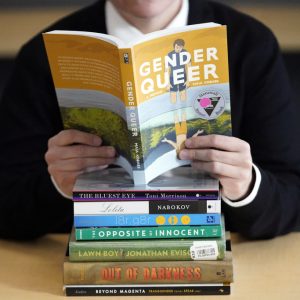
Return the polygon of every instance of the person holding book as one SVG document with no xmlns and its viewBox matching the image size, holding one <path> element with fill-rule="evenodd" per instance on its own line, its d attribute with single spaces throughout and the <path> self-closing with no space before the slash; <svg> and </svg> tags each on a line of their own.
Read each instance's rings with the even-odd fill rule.
<svg viewBox="0 0 300 300">
<path fill-rule="evenodd" d="M 220 180 L 223 192 L 224 208 L 228 229 L 238 231 L 251 238 L 268 238 L 287 233 L 300 225 L 300 142 L 297 136 L 297 121 L 290 87 L 277 42 L 272 33 L 263 25 L 249 17 L 221 4 L 207 1 L 187 0 L 172 0 L 134 1 L 112 0 L 100 1 L 65 18 L 45 30 L 77 30 L 107 33 L 129 40 L 139 35 L 164 28 L 207 22 L 215 22 L 228 25 L 228 37 L 233 137 L 211 135 L 188 138 L 185 143 L 186 148 L 180 152 L 180 159 L 191 159 L 193 167 L 209 172 Z M 102 145 L 101 137 L 75 130 L 63 130 L 48 63 L 40 33 L 22 48 L 16 60 L 14 72 L 4 92 L 0 105 L 0 133 L 1 137 L 0 174 L 1 197 L 0 202 L 0 236 L 12 238 L 33 238 L 52 231 L 69 231 L 72 224 L 72 203 L 69 199 L 77 176 L 87 170 L 106 167 L 114 162 L 116 152 L 114 148 Z"/>
</svg>

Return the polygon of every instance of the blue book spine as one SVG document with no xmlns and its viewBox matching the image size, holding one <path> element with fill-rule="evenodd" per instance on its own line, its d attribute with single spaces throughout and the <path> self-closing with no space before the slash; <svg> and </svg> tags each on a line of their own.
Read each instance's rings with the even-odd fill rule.
<svg viewBox="0 0 300 300">
<path fill-rule="evenodd" d="M 124 215 L 97 215 L 79 216 L 81 215 L 74 216 L 74 227 L 112 227 L 119 226 L 117 227 L 146 226 L 152 226 L 175 225 L 220 225 L 220 214 L 153 214 L 151 215 L 147 214 L 128 214 Z"/>
</svg>

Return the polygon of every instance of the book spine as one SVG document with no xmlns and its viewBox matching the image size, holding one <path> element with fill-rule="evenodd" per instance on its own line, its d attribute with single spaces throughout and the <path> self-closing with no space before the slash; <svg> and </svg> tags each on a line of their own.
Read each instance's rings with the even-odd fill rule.
<svg viewBox="0 0 300 300">
<path fill-rule="evenodd" d="M 201 201 L 193 200 L 195 201 L 185 200 L 181 201 L 175 200 L 170 201 L 132 201 L 88 202 L 78 202 L 74 203 L 74 215 L 101 215 L 136 214 L 181 214 L 186 213 L 190 214 L 213 213 L 221 213 L 221 200 L 216 201 L 216 200 L 207 201 L 205 200 Z"/>
<path fill-rule="evenodd" d="M 173 240 L 169 241 L 159 240 L 154 243 L 150 240 L 143 241 L 141 240 L 134 243 L 130 241 L 97 242 L 93 241 L 89 242 L 69 242 L 69 260 L 72 261 L 152 261 L 180 261 L 203 260 L 220 260 L 224 259 L 225 251 L 225 239 L 199 240 L 193 240 Z"/>
<path fill-rule="evenodd" d="M 102 226 L 104 227 L 108 226 L 113 227 L 120 226 L 118 227 L 145 226 L 150 226 L 173 225 L 220 225 L 220 214 L 151 214 L 153 215 L 145 214 L 139 214 L 135 215 L 132 214 L 128 215 L 107 215 L 99 216 L 95 215 L 83 216 L 74 216 L 74 227 L 98 227 Z"/>
<path fill-rule="evenodd" d="M 131 151 L 131 155 L 134 161 L 133 170 L 144 170 L 143 154 L 138 113 L 138 104 L 136 96 L 136 92 L 134 76 L 133 62 L 132 55 L 132 51 L 129 47 L 125 49 L 119 49 L 120 60 L 121 74 L 123 91 L 124 99 L 126 110 L 127 123 L 129 132 L 131 133 L 130 138 Z"/>
<path fill-rule="evenodd" d="M 141 191 L 126 191 L 114 191 L 113 193 L 110 191 L 77 191 L 73 192 L 73 201 L 93 201 L 132 200 L 137 200 L 141 201 L 154 200 L 215 200 L 219 199 L 219 190 L 202 190 L 184 191 L 180 190 L 176 191 L 153 190 Z"/>
<path fill-rule="evenodd" d="M 186 285 L 169 286 L 163 285 L 154 285 L 148 286 L 144 285 L 128 286 L 113 286 L 115 285 L 105 286 L 100 285 L 98 286 L 91 286 L 87 285 L 77 286 L 64 286 L 66 296 L 133 296 L 160 296 L 169 295 L 173 296 L 180 295 L 230 295 L 230 284 L 222 284 L 198 285 L 188 284 Z"/>
<path fill-rule="evenodd" d="M 76 228 L 75 230 L 76 240 L 116 240 L 121 239 L 125 240 L 138 239 L 163 239 L 186 238 L 195 238 L 202 237 L 200 238 L 213 237 L 221 237 L 221 225 L 212 225 L 208 226 L 202 225 L 204 226 L 182 226 L 142 227 L 104 228 L 106 227 L 90 228 Z"/>
<path fill-rule="evenodd" d="M 175 284 L 184 283 L 220 283 L 233 281 L 233 273 L 232 262 L 229 260 L 223 260 L 219 261 L 180 261 L 136 262 L 74 262 L 64 261 L 64 285 L 87 284 L 140 284 L 171 283 Z"/>
</svg>

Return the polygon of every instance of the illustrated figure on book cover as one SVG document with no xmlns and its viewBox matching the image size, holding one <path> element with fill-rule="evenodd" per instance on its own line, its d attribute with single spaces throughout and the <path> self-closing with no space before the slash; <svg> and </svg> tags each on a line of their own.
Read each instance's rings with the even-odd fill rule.
<svg viewBox="0 0 300 300">
<path fill-rule="evenodd" d="M 168 64 L 169 72 L 169 83 L 170 97 L 171 103 L 175 104 L 177 101 L 177 94 L 179 91 L 179 97 L 181 101 L 185 101 L 187 99 L 186 90 L 188 87 L 187 66 L 191 66 L 187 50 L 184 49 L 185 41 L 182 39 L 176 39 L 173 44 L 174 50 L 168 53 L 170 60 Z M 174 77 L 174 73 L 178 74 L 179 76 Z"/>
<path fill-rule="evenodd" d="M 184 147 L 184 143 L 187 138 L 187 134 L 188 130 L 187 129 L 186 114 L 184 111 L 182 114 L 182 119 L 180 123 L 178 115 L 175 111 L 174 116 L 174 122 L 176 137 L 176 141 L 171 140 L 164 137 L 164 138 L 161 142 L 170 144 L 176 151 L 176 155 L 178 159 L 179 153 Z M 196 136 L 203 133 L 203 130 L 199 130 L 192 136 Z"/>
</svg>

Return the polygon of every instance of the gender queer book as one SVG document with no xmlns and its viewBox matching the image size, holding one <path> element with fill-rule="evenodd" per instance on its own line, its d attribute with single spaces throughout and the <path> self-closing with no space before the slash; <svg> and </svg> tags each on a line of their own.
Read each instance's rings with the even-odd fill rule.
<svg viewBox="0 0 300 300">
<path fill-rule="evenodd" d="M 131 176 L 135 185 L 146 184 L 161 174 L 176 167 L 189 164 L 189 161 L 178 159 L 179 151 L 184 148 L 184 141 L 189 137 L 214 133 L 226 135 L 231 135 L 230 97 L 229 87 L 227 43 L 226 27 L 215 23 L 206 23 L 173 29 L 164 30 L 145 35 L 142 39 L 126 44 L 113 36 L 88 32 L 66 31 L 52 31 L 43 35 L 61 114 L 66 129 L 73 128 L 93 133 L 102 137 L 104 144 L 114 146 L 119 154 L 116 164 L 124 168 Z"/>
</svg>

